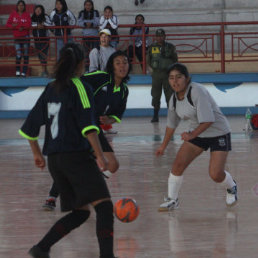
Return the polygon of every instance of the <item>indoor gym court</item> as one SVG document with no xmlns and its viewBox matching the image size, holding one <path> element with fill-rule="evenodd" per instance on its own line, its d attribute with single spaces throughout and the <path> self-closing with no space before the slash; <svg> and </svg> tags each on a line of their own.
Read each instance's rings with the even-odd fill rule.
<svg viewBox="0 0 258 258">
<path fill-rule="evenodd" d="M 112 197 L 114 202 L 123 197 L 131 197 L 136 200 L 140 208 L 140 216 L 132 223 L 123 223 L 115 219 L 115 255 L 121 258 L 256 258 L 258 254 L 257 236 L 258 222 L 258 177 L 257 172 L 258 130 L 246 134 L 243 130 L 245 123 L 244 116 L 228 116 L 232 131 L 232 150 L 229 154 L 226 168 L 237 182 L 239 202 L 234 208 L 226 208 L 225 199 L 226 190 L 211 180 L 208 175 L 209 151 L 204 153 L 193 162 L 185 172 L 184 179 L 179 197 L 180 204 L 178 209 L 171 212 L 157 212 L 158 208 L 167 194 L 167 180 L 171 165 L 177 151 L 181 144 L 180 134 L 187 124 L 182 123 L 179 127 L 174 138 L 163 157 L 157 159 L 154 154 L 164 135 L 166 124 L 166 118 L 162 117 L 159 123 L 150 124 L 150 117 L 124 118 L 121 124 L 114 125 L 114 129 L 120 132 L 116 135 L 109 135 L 108 138 L 112 143 L 120 164 L 120 169 L 113 177 L 107 180 Z M 43 211 L 42 207 L 52 182 L 47 169 L 42 171 L 35 167 L 28 142 L 17 134 L 24 119 L 0 119 L 0 247 L 0 258 L 29 257 L 27 253 L 30 247 L 38 242 L 57 219 L 63 216 L 60 212 L 58 203 L 56 210 L 52 212 Z M 51 250 L 51 258 L 97 258 L 99 253 L 95 231 L 95 213 L 92 208 L 91 217 L 87 222 L 57 243 Z M 42 145 L 43 129 L 40 142 Z"/>
</svg>

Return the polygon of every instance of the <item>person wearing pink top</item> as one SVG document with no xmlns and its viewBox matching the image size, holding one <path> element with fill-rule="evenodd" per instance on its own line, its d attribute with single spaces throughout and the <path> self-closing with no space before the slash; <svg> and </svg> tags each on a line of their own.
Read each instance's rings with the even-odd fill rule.
<svg viewBox="0 0 258 258">
<path fill-rule="evenodd" d="M 7 22 L 6 26 L 11 29 L 12 27 L 15 44 L 16 54 L 16 76 L 20 76 L 25 77 L 28 69 L 29 57 L 29 51 L 30 41 L 29 37 L 31 24 L 31 20 L 30 15 L 26 10 L 26 5 L 24 1 L 23 0 L 19 0 L 16 5 L 16 10 L 11 13 L 7 21 Z M 23 56 L 24 62 L 23 67 L 21 72 L 21 60 Z"/>
</svg>

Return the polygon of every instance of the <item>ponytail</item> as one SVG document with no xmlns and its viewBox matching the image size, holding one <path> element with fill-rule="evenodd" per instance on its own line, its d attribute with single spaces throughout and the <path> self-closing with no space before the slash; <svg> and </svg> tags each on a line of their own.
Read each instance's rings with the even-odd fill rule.
<svg viewBox="0 0 258 258">
<path fill-rule="evenodd" d="M 56 88 L 60 91 L 66 88 L 70 85 L 70 79 L 71 79 L 76 75 L 78 66 L 84 59 L 84 52 L 81 46 L 81 45 L 74 43 L 67 43 L 60 51 L 60 57 L 56 65 L 54 73 L 55 83 Z"/>
</svg>

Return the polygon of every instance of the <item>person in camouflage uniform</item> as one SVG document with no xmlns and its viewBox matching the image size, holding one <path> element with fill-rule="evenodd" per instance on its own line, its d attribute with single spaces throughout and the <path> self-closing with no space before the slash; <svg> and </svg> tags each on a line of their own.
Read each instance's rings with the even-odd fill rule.
<svg viewBox="0 0 258 258">
<path fill-rule="evenodd" d="M 156 41 L 149 47 L 147 57 L 148 64 L 152 70 L 152 87 L 151 91 L 152 101 L 152 105 L 154 108 L 154 114 L 151 122 L 158 122 L 160 117 L 158 117 L 160 106 L 160 101 L 162 93 L 162 86 L 163 88 L 167 104 L 169 103 L 169 100 L 173 92 L 168 82 L 167 69 L 169 66 L 178 61 L 178 59 L 175 46 L 172 44 L 165 41 L 166 37 L 165 31 L 162 29 L 156 29 Z"/>
</svg>

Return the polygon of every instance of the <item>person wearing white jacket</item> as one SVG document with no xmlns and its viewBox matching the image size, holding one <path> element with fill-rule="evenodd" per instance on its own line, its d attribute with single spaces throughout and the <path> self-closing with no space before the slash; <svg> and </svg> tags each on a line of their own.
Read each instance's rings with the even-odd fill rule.
<svg viewBox="0 0 258 258">
<path fill-rule="evenodd" d="M 99 27 L 100 31 L 104 29 L 109 29 L 111 33 L 112 37 L 110 44 L 112 46 L 115 48 L 116 48 L 119 42 L 118 31 L 117 33 L 118 24 L 118 20 L 117 16 L 113 14 L 113 10 L 111 6 L 106 6 L 104 9 L 104 15 L 101 16 L 100 21 Z"/>
</svg>

